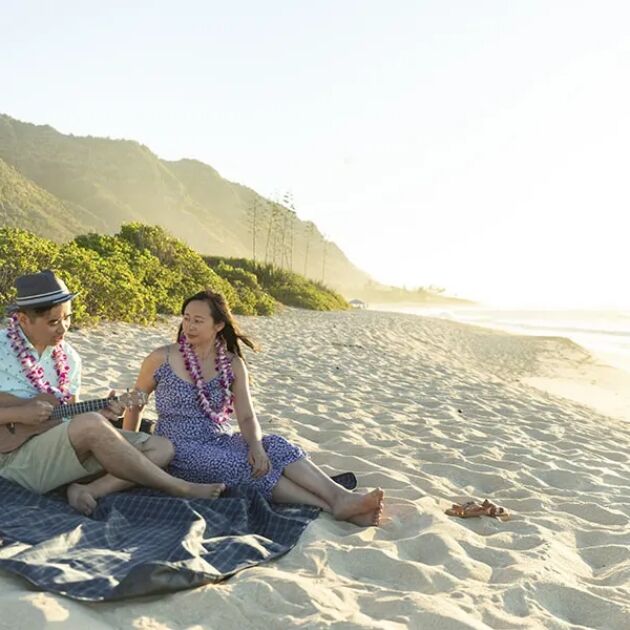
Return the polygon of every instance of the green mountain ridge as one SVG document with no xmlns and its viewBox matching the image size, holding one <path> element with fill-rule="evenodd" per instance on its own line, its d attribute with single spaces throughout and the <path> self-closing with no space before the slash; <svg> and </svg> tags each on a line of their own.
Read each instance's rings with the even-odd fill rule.
<svg viewBox="0 0 630 630">
<path fill-rule="evenodd" d="M 32 125 L 0 113 L 0 157 L 5 163 L 0 171 L 0 207 L 7 207 L 5 224 L 29 229 L 40 235 L 62 241 L 90 231 L 113 234 L 119 230 L 122 223 L 133 221 L 160 225 L 202 254 L 252 258 L 252 209 L 257 208 L 256 259 L 290 268 L 315 280 L 321 280 L 347 295 L 366 284 L 370 277 L 352 264 L 335 244 L 327 241 L 312 223 L 300 220 L 291 209 L 269 201 L 250 188 L 224 179 L 214 168 L 196 160 L 165 161 L 159 158 L 147 147 L 135 141 L 65 135 L 46 125 Z M 11 191 L 16 187 L 23 192 L 18 195 Z"/>
<path fill-rule="evenodd" d="M 14 168 L 0 158 L 0 219 L 5 227 L 18 227 L 27 228 L 43 236 L 59 241 L 67 241 L 80 231 L 84 222 L 96 223 L 98 218 L 85 213 L 83 209 L 63 202 L 25 177 Z"/>
</svg>

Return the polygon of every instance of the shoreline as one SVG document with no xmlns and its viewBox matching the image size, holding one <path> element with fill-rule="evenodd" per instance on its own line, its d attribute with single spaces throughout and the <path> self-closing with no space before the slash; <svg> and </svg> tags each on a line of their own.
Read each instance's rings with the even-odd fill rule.
<svg viewBox="0 0 630 630">
<path fill-rule="evenodd" d="M 534 344 L 548 340 L 558 340 L 559 347 L 563 348 L 563 361 L 549 357 L 547 366 L 541 368 L 541 373 L 522 378 L 524 382 L 549 394 L 558 396 L 588 407 L 601 414 L 630 422 L 630 372 L 625 369 L 619 361 L 607 362 L 611 357 L 604 352 L 597 352 L 562 334 L 539 334 L 535 333 L 527 334 L 505 327 L 493 326 L 488 323 L 476 323 L 425 313 L 383 310 L 374 312 L 388 312 L 440 320 L 522 338 L 526 344 L 526 339 L 535 339 Z M 571 353 L 567 348 L 573 344 L 575 352 Z"/>
<path fill-rule="evenodd" d="M 173 628 L 324 627 L 401 629 L 411 627 L 470 628 L 623 628 L 630 613 L 630 553 L 630 488 L 628 478 L 630 439 L 627 423 L 531 386 L 529 378 L 547 378 L 563 366 L 571 371 L 590 365 L 587 352 L 565 339 L 517 336 L 445 320 L 371 311 L 324 313 L 291 309 L 270 318 L 238 318 L 244 330 L 262 346 L 259 354 L 247 352 L 254 403 L 264 433 L 276 433 L 303 447 L 326 472 L 354 470 L 362 488 L 380 486 L 387 493 L 383 526 L 361 529 L 323 515 L 310 524 L 294 549 L 277 561 L 240 572 L 225 582 L 167 595 L 89 605 L 30 589 L 24 581 L 0 572 L 0 605 L 15 628 L 41 627 L 44 622 L 62 622 L 66 628 L 102 627 Z M 72 333 L 69 338 L 84 358 L 83 398 L 104 395 L 110 386 L 132 386 L 142 358 L 153 348 L 172 339 L 177 328 L 166 322 L 152 328 L 114 323 Z M 456 519 L 443 513 L 452 502 L 489 499 L 508 510 L 513 518 L 505 523 L 489 518 Z"/>
</svg>

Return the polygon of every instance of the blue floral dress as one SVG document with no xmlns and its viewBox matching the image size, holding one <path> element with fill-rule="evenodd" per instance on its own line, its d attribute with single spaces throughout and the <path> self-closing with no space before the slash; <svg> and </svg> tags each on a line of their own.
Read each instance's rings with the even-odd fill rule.
<svg viewBox="0 0 630 630">
<path fill-rule="evenodd" d="M 277 435 L 264 436 L 262 442 L 271 464 L 271 469 L 264 477 L 253 479 L 251 466 L 247 460 L 249 447 L 240 433 L 234 433 L 230 423 L 220 425 L 213 422 L 203 413 L 197 401 L 197 391 L 195 385 L 184 380 L 173 371 L 168 360 L 155 371 L 154 378 L 157 384 L 155 393 L 158 418 L 155 433 L 169 439 L 175 447 L 175 454 L 168 471 L 179 478 L 198 483 L 225 483 L 228 487 L 239 484 L 246 484 L 259 490 L 267 499 L 271 499 L 271 493 L 287 465 L 307 456 L 303 450 Z M 218 411 L 224 404 L 218 376 L 206 381 L 206 392 L 213 408 Z"/>
</svg>

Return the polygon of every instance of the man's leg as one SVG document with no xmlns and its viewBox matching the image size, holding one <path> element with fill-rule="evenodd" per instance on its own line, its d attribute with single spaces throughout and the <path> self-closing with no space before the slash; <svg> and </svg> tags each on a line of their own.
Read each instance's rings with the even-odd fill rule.
<svg viewBox="0 0 630 630">
<path fill-rule="evenodd" d="M 105 471 L 120 479 L 131 483 L 156 489 L 171 495 L 189 498 L 216 498 L 224 488 L 224 484 L 195 484 L 171 476 L 127 442 L 117 430 L 102 416 L 96 413 L 79 415 L 69 422 L 68 437 L 80 461 L 84 461 L 91 456 L 99 462 Z"/>
<path fill-rule="evenodd" d="M 98 499 L 109 494 L 126 490 L 134 486 L 132 482 L 126 481 L 107 473 L 89 483 L 71 483 L 67 489 L 67 498 L 70 505 L 79 511 L 87 515 L 91 514 L 96 507 Z M 150 436 L 144 441 L 132 446 L 160 468 L 166 468 L 174 456 L 174 448 L 168 440 L 159 436 Z"/>
</svg>

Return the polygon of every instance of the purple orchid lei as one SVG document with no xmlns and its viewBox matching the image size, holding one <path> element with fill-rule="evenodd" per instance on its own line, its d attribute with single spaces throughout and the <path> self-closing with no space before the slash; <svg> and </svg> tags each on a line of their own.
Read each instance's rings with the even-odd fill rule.
<svg viewBox="0 0 630 630">
<path fill-rule="evenodd" d="M 233 409 L 232 402 L 234 398 L 229 384 L 233 378 L 231 360 L 226 351 L 225 345 L 217 335 L 215 342 L 215 366 L 219 379 L 221 389 L 223 393 L 223 406 L 218 412 L 213 409 L 204 387 L 205 385 L 198 356 L 188 342 L 186 336 L 182 333 L 179 343 L 179 348 L 184 360 L 185 366 L 197 389 L 197 399 L 205 415 L 213 422 L 217 424 L 222 424 L 229 422 Z"/>
<path fill-rule="evenodd" d="M 10 318 L 6 333 L 13 351 L 20 362 L 25 375 L 37 391 L 54 395 L 60 403 L 65 404 L 69 402 L 72 397 L 69 387 L 69 366 L 67 356 L 63 349 L 61 342 L 52 349 L 52 356 L 57 377 L 58 386 L 54 387 L 44 377 L 43 369 L 26 345 L 18 323 L 17 315 L 13 314 Z"/>
</svg>

